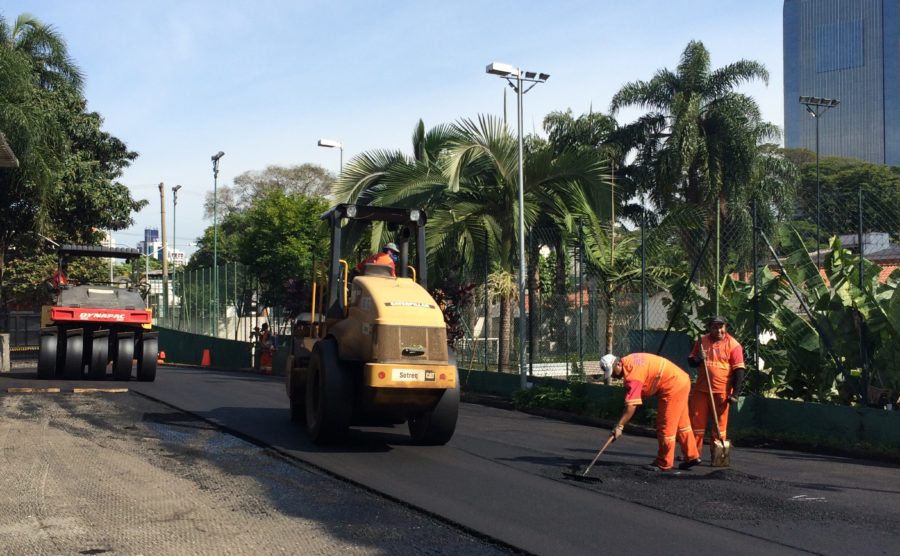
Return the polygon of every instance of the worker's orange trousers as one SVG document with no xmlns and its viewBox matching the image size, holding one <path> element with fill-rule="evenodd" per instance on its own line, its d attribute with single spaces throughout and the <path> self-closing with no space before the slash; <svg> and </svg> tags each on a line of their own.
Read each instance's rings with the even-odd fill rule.
<svg viewBox="0 0 900 556">
<path fill-rule="evenodd" d="M 683 380 L 679 380 L 671 387 L 658 393 L 657 418 L 658 452 L 654 464 L 661 469 L 666 470 L 673 468 L 676 441 L 681 447 L 683 458 L 687 461 L 696 459 L 700 457 L 691 429 L 688 408 L 688 403 L 691 385 L 687 374 L 683 373 Z"/>
<path fill-rule="evenodd" d="M 698 453 L 702 453 L 705 430 L 710 417 L 710 394 L 706 391 L 700 391 L 695 388 L 691 394 L 689 406 L 691 423 Z M 727 429 L 729 409 L 726 393 L 713 393 L 713 398 L 716 408 L 716 415 L 718 419 L 719 429 L 722 433 L 721 440 L 727 439 Z M 712 446 L 713 440 L 720 439 L 713 424 L 710 435 L 710 454 L 712 458 Z"/>
</svg>

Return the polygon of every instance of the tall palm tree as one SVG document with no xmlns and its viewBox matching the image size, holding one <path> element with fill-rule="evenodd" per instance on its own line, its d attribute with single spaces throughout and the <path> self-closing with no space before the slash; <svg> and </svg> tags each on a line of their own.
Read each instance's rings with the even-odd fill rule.
<svg viewBox="0 0 900 556">
<path fill-rule="evenodd" d="M 706 207 L 706 229 L 712 229 L 719 218 L 727 220 L 741 211 L 751 197 L 754 173 L 761 143 L 779 138 L 779 128 L 763 121 L 757 103 L 750 97 L 735 91 L 738 86 L 754 80 L 768 81 L 768 72 L 761 63 L 743 60 L 712 70 L 709 53 L 701 42 L 692 41 L 687 46 L 675 71 L 664 69 L 657 71 L 651 80 L 627 83 L 613 97 L 610 108 L 613 113 L 624 107 L 635 106 L 650 111 L 633 125 L 652 146 L 646 151 L 652 155 L 652 188 L 648 192 L 655 206 L 666 212 L 684 203 Z M 682 238 L 689 254 L 695 254 L 692 244 L 694 238 L 686 236 Z M 711 281 L 718 275 L 718 269 L 707 265 Z"/>
<path fill-rule="evenodd" d="M 398 155 L 387 156 L 365 153 L 351 161 L 337 189 L 347 200 L 364 200 L 374 204 L 425 207 L 429 214 L 428 254 L 431 261 L 452 259 L 458 268 L 473 268 L 475 261 L 487 253 L 498 276 L 514 275 L 517 269 L 518 155 L 516 139 L 501 121 L 489 116 L 481 116 L 474 120 L 463 119 L 449 126 L 440 126 L 427 134 L 417 132 L 418 137 L 431 137 L 434 142 L 424 141 L 427 146 L 414 160 Z M 562 191 L 576 184 L 588 191 L 603 187 L 603 172 L 597 157 L 590 154 L 574 153 L 556 157 L 544 152 L 534 153 L 525 160 L 524 214 L 527 226 L 533 225 L 542 211 L 539 199 L 548 197 L 552 191 Z M 500 369 L 509 367 L 514 295 L 505 290 L 499 295 L 501 316 L 499 335 Z"/>
<path fill-rule="evenodd" d="M 38 75 L 41 86 L 46 89 L 53 89 L 65 85 L 71 86 L 80 91 L 83 85 L 83 75 L 69 55 L 65 41 L 53 26 L 43 23 L 32 15 L 23 13 L 17 17 L 13 25 L 9 27 L 4 18 L 0 15 L 0 48 L 18 51 L 26 55 L 31 61 Z"/>
</svg>

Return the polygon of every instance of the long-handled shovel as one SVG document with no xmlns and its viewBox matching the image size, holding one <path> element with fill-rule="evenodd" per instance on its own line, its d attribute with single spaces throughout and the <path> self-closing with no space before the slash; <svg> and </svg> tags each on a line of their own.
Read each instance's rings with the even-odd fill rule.
<svg viewBox="0 0 900 556">
<path fill-rule="evenodd" d="M 704 358 L 703 365 L 707 380 L 713 422 L 714 422 L 717 434 L 717 438 L 713 440 L 711 445 L 712 453 L 712 467 L 730 467 L 731 444 L 729 440 L 722 439 L 722 436 L 718 420 L 718 416 L 712 390 L 712 386 L 708 370 L 706 366 L 706 352 L 701 343 L 700 347 L 703 352 Z"/>
<path fill-rule="evenodd" d="M 583 482 L 594 483 L 603 482 L 600 478 L 587 476 L 589 472 L 609 445 L 615 440 L 615 436 L 611 435 L 603 446 L 599 451 L 589 466 L 580 474 L 575 472 L 565 471 L 563 473 L 564 478 Z"/>
</svg>

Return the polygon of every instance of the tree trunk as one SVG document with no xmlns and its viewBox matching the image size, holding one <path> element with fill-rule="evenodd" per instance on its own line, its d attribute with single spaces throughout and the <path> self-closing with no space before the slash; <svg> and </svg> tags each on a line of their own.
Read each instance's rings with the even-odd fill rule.
<svg viewBox="0 0 900 556">
<path fill-rule="evenodd" d="M 498 335 L 498 370 L 501 372 L 508 370 L 510 365 L 510 353 L 512 333 L 512 303 L 509 294 L 502 294 L 500 297 L 500 329 Z"/>
<path fill-rule="evenodd" d="M 560 237 L 556 246 L 555 260 L 556 266 L 554 280 L 554 294 L 564 296 L 566 292 L 566 256 L 565 241 Z"/>
<path fill-rule="evenodd" d="M 554 280 L 553 305 L 553 314 L 550 318 L 552 335 L 556 344 L 556 353 L 565 349 L 564 353 L 568 358 L 567 338 L 567 317 L 568 301 L 566 281 L 567 273 L 565 240 L 560 236 L 556 246 L 556 264 Z"/>
</svg>

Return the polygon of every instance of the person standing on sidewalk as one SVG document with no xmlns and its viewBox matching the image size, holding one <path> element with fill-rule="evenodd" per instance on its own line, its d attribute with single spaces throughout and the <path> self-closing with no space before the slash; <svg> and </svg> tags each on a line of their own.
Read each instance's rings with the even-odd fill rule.
<svg viewBox="0 0 900 556">
<path fill-rule="evenodd" d="M 741 392 L 745 369 L 743 349 L 740 343 L 727 332 L 727 319 L 722 316 L 714 316 L 709 321 L 708 332 L 695 343 L 688 360 L 691 367 L 698 369 L 696 382 L 690 397 L 689 406 L 691 424 L 698 451 L 702 454 L 702 448 L 707 424 L 711 414 L 710 389 L 715 405 L 715 414 L 711 417 L 717 419 L 722 436 L 721 440 L 726 440 L 729 409 L 730 405 L 737 402 Z M 710 452 L 712 455 L 712 445 L 718 436 L 714 427 L 710 435 Z"/>
<path fill-rule="evenodd" d="M 681 447 L 684 462 L 679 465 L 679 469 L 688 469 L 700 462 L 700 455 L 693 437 L 688 412 L 688 401 L 691 386 L 690 377 L 686 372 L 667 359 L 650 353 L 634 353 L 620 358 L 610 354 L 602 356 L 600 364 L 607 378 L 623 378 L 626 390 L 625 410 L 610 434 L 617 439 L 623 434 L 624 427 L 631 419 L 645 397 L 657 396 L 657 426 L 658 452 L 654 462 L 645 467 L 651 471 L 667 471 L 673 468 L 676 441 Z"/>
</svg>

